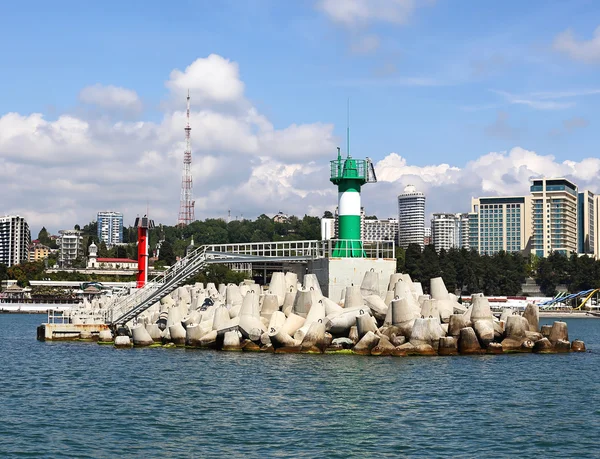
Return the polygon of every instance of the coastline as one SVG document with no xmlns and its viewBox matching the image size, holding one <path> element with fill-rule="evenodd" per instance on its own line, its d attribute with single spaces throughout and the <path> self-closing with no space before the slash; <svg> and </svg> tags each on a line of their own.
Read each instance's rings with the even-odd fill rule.
<svg viewBox="0 0 600 459">
<path fill-rule="evenodd" d="M 595 315 L 591 314 L 587 311 L 546 311 L 540 310 L 539 315 L 540 318 L 552 318 L 559 319 L 557 318 L 566 319 L 572 319 L 583 318 L 588 319 L 593 318 L 598 319 L 599 317 Z"/>
</svg>

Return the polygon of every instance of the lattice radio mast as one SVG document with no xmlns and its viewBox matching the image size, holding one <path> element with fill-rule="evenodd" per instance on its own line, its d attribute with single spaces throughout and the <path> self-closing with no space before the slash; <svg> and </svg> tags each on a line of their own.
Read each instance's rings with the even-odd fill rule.
<svg viewBox="0 0 600 459">
<path fill-rule="evenodd" d="M 192 156 L 190 135 L 191 131 L 190 120 L 190 100 L 189 89 L 188 91 L 187 99 L 186 126 L 184 129 L 186 142 L 186 148 L 184 154 L 181 190 L 180 207 L 178 221 L 178 225 L 186 226 L 195 220 L 194 213 L 194 208 L 195 202 L 192 197 L 193 187 L 193 183 L 191 169 Z"/>
</svg>

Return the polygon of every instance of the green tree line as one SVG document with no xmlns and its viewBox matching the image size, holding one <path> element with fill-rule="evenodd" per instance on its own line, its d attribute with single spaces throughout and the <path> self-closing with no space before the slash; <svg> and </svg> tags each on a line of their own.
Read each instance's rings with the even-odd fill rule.
<svg viewBox="0 0 600 459">
<path fill-rule="evenodd" d="M 442 277 L 449 291 L 464 294 L 482 292 L 486 295 L 502 295 L 513 296 L 521 293 L 521 286 L 529 276 L 535 280 L 544 296 L 556 296 L 558 286 L 562 285 L 571 293 L 600 287 L 600 261 L 585 255 L 579 257 L 574 254 L 569 257 L 555 251 L 546 258 L 501 251 L 493 255 L 481 255 L 474 250 L 459 249 L 441 250 L 438 254 L 432 245 L 425 246 L 423 250 L 418 244 L 410 244 L 406 250 L 397 249 L 397 269 L 401 272 L 407 272 L 415 280 L 421 281 L 425 292 L 429 292 L 429 278 Z"/>
</svg>

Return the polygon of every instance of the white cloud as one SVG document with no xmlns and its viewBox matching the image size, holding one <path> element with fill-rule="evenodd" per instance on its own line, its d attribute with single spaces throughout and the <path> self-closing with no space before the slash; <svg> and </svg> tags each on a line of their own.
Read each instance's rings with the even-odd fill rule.
<svg viewBox="0 0 600 459">
<path fill-rule="evenodd" d="M 3 185 L 3 206 L 0 213 L 19 213 L 28 219 L 35 233 L 43 225 L 53 231 L 94 220 L 97 210 L 110 209 L 123 212 L 128 225 L 149 206 L 150 215 L 158 223 L 175 224 L 179 205 L 184 137 L 185 114 L 179 105 L 178 110 L 167 109 L 159 121 L 108 121 L 104 118 L 88 120 L 65 115 L 50 121 L 41 114 L 8 113 L 0 117 L 0 179 Z M 247 101 L 235 111 L 219 104 L 212 106 L 191 105 L 194 188 L 197 218 L 224 217 L 228 212 L 252 218 L 263 213 L 273 214 L 281 210 L 287 213 L 321 215 L 324 210 L 333 210 L 337 202 L 337 190 L 329 181 L 329 160 L 335 157 L 334 125 L 327 123 L 293 124 L 279 128 Z M 518 194 L 527 192 L 529 177 L 541 175 L 571 177 L 580 187 L 598 191 L 600 159 L 558 162 L 553 158 L 517 147 L 505 153 L 488 153 L 466 164 L 446 164 L 414 165 L 394 152 L 375 163 L 379 184 L 364 186 L 363 201 L 369 214 L 392 217 L 396 212 L 396 196 L 408 182 L 427 192 L 428 211 L 467 211 L 471 196 L 491 194 Z M 214 56 L 209 62 L 222 71 L 223 62 L 238 76 L 237 64 Z M 237 79 L 242 92 L 234 91 L 220 100 L 245 101 L 242 82 Z M 171 96 L 185 104 L 181 85 Z M 209 85 L 204 85 L 204 93 L 209 94 Z M 215 100 L 219 97 L 213 94 L 205 96 Z"/>
<path fill-rule="evenodd" d="M 238 64 L 216 54 L 212 54 L 205 58 L 198 58 L 183 71 L 176 69 L 172 71 L 166 85 L 177 98 L 182 99 L 189 89 L 195 104 L 220 103 L 227 103 L 238 102 L 242 99 L 245 87 L 240 78 Z"/>
<path fill-rule="evenodd" d="M 130 89 L 108 85 L 95 84 L 82 89 L 79 94 L 79 100 L 86 104 L 95 105 L 103 108 L 112 109 L 123 109 L 137 112 L 141 110 L 142 104 L 136 92 Z"/>
<path fill-rule="evenodd" d="M 564 31 L 557 35 L 554 40 L 553 46 L 555 50 L 563 53 L 570 57 L 570 58 L 588 63 L 595 63 L 600 62 L 600 25 L 594 31 L 591 39 L 587 40 L 578 40 L 570 29 Z"/>
<path fill-rule="evenodd" d="M 551 100 L 550 94 L 546 93 L 542 96 L 532 94 L 523 96 L 517 95 L 505 91 L 493 90 L 491 91 L 505 98 L 510 104 L 523 105 L 539 110 L 556 110 L 569 108 L 574 106 L 575 102 L 559 102 Z"/>
<path fill-rule="evenodd" d="M 370 197 L 369 187 L 365 187 L 365 205 L 369 213 L 375 213 L 380 216 L 393 216 L 396 211 L 394 199 L 388 199 L 382 204 L 381 196 L 390 195 L 394 196 L 401 192 L 405 185 L 413 184 L 426 194 L 428 213 L 439 212 L 468 212 L 471 196 L 524 195 L 529 193 L 530 179 L 536 177 L 566 177 L 571 179 L 582 189 L 588 189 L 596 193 L 600 191 L 599 181 L 600 175 L 600 158 L 589 158 L 578 161 L 569 161 L 557 162 L 553 156 L 540 154 L 516 146 L 508 152 L 491 152 L 469 162 L 462 167 L 445 164 L 424 166 L 409 166 L 405 159 L 395 153 L 390 154 L 376 164 L 376 171 L 380 182 L 371 188 L 379 188 L 374 198 Z"/>
<path fill-rule="evenodd" d="M 330 19 L 349 27 L 364 24 L 373 21 L 390 22 L 388 23 L 405 24 L 419 3 L 424 3 L 423 1 L 415 0 L 320 0 L 317 5 Z"/>
</svg>

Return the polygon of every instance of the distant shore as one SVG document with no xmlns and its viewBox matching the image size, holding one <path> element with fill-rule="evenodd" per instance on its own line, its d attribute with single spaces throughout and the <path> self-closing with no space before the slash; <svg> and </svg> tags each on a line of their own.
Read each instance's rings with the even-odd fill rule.
<svg viewBox="0 0 600 459">
<path fill-rule="evenodd" d="M 539 315 L 542 318 L 567 318 L 571 319 L 578 318 L 600 318 L 600 317 L 591 314 L 587 311 L 546 311 L 540 310 Z"/>
</svg>

